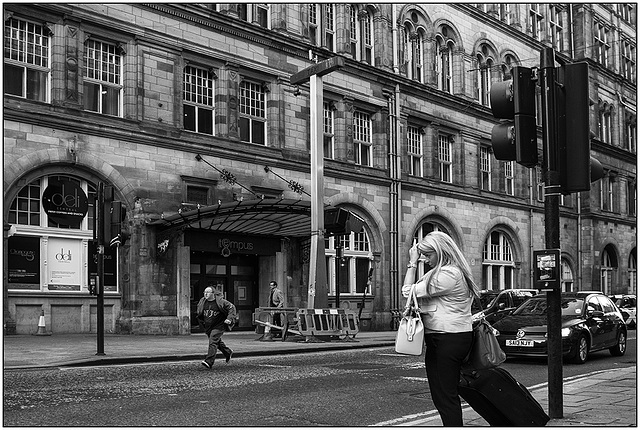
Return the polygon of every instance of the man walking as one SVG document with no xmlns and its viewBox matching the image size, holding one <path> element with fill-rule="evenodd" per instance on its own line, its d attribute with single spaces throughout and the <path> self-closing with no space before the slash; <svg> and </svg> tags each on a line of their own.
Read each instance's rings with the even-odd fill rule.
<svg viewBox="0 0 640 430">
<path fill-rule="evenodd" d="M 233 352 L 222 340 L 222 336 L 225 331 L 231 331 L 236 319 L 236 309 L 234 305 L 222 297 L 222 292 L 218 290 L 214 291 L 213 287 L 209 286 L 204 290 L 204 296 L 199 302 L 197 306 L 197 318 L 199 322 L 204 328 L 209 340 L 208 352 L 205 358 L 202 362 L 202 365 L 210 369 L 214 363 L 218 347 L 226 359 L 226 363 L 229 363 Z"/>
<path fill-rule="evenodd" d="M 270 281 L 270 290 L 269 307 L 275 307 L 280 308 L 284 307 L 284 296 L 281 290 L 277 286 L 277 281 Z M 281 313 L 274 313 L 273 324 L 277 326 L 282 326 L 281 317 Z M 281 330 L 274 330 L 274 337 L 281 337 L 282 335 Z"/>
</svg>

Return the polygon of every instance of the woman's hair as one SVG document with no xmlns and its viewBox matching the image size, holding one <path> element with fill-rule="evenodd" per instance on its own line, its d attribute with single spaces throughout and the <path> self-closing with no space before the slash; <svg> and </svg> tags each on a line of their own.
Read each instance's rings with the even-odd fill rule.
<svg viewBox="0 0 640 430">
<path fill-rule="evenodd" d="M 438 231 L 433 231 L 425 236 L 422 241 L 417 244 L 417 248 L 421 253 L 430 252 L 435 252 L 437 259 L 437 264 L 427 275 L 427 286 L 429 286 L 434 276 L 437 276 L 442 266 L 449 265 L 457 266 L 461 271 L 466 281 L 468 287 L 473 297 L 479 297 L 479 288 L 473 280 L 470 267 L 464 256 L 459 248 L 450 236 L 445 233 Z"/>
</svg>

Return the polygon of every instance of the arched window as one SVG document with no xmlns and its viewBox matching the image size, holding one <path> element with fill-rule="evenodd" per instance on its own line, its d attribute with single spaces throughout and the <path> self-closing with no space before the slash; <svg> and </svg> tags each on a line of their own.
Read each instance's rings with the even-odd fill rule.
<svg viewBox="0 0 640 430">
<path fill-rule="evenodd" d="M 569 292 L 573 291 L 574 281 L 574 277 L 573 272 L 570 265 L 566 259 L 562 259 L 561 264 L 561 271 L 562 269 L 561 278 L 561 291 L 565 292 Z"/>
<path fill-rule="evenodd" d="M 482 288 L 489 290 L 499 290 L 515 288 L 515 265 L 512 252 L 511 240 L 504 233 L 497 231 L 493 231 L 486 240 L 483 251 L 483 281 Z"/>
<path fill-rule="evenodd" d="M 617 257 L 614 249 L 611 245 L 607 245 L 602 253 L 601 262 L 601 276 L 600 289 L 602 293 L 607 295 L 614 294 L 612 290 L 614 280 L 618 265 L 617 262 Z"/>
<path fill-rule="evenodd" d="M 350 20 L 350 32 L 351 54 L 354 59 L 373 65 L 374 57 L 373 14 L 368 9 L 364 8 L 360 8 L 355 4 L 349 6 Z"/>
<path fill-rule="evenodd" d="M 340 294 L 353 295 L 366 293 L 368 295 L 372 294 L 370 287 L 367 283 L 368 279 L 368 272 L 373 260 L 373 256 L 368 235 L 364 227 L 357 233 L 352 232 L 348 235 L 344 235 L 330 236 L 325 238 L 325 249 L 328 279 L 330 294 L 335 295 L 336 291 L 337 277 L 339 281 Z M 338 257 L 341 252 L 342 258 Z"/>
<path fill-rule="evenodd" d="M 8 223 L 15 227 L 15 232 L 8 239 L 8 289 L 47 292 L 83 293 L 89 295 L 89 286 L 95 279 L 97 271 L 96 247 L 93 240 L 95 211 L 94 204 L 96 192 L 95 185 L 84 179 L 69 175 L 50 174 L 33 180 L 22 188 L 11 203 L 8 215 Z M 117 249 L 105 247 L 105 275 L 104 280 L 105 292 L 117 292 Z"/>
<path fill-rule="evenodd" d="M 453 52 L 456 44 L 451 40 L 447 39 L 447 35 L 450 31 L 447 26 L 443 26 L 440 34 L 436 35 L 435 65 L 438 89 L 451 94 L 453 93 Z"/>
<path fill-rule="evenodd" d="M 402 44 L 404 55 L 404 60 L 405 72 L 408 78 L 424 83 L 424 68 L 425 64 L 424 60 L 426 34 L 423 28 L 415 27 L 409 20 L 404 25 Z"/>
<path fill-rule="evenodd" d="M 476 85 L 477 85 L 476 91 L 477 91 L 476 97 L 479 103 L 485 106 L 489 106 L 490 102 L 489 101 L 491 81 L 491 70 L 494 65 L 494 60 L 491 55 L 491 49 L 484 43 L 480 48 L 476 55 L 477 67 Z"/>
<path fill-rule="evenodd" d="M 428 234 L 433 231 L 440 231 L 445 233 L 451 235 L 448 230 L 443 224 L 430 220 L 428 220 L 421 224 L 416 231 L 413 237 L 413 242 L 415 241 L 419 242 Z M 418 261 L 418 266 L 416 270 L 417 278 L 423 275 L 430 269 L 428 265 L 425 258 L 421 255 Z"/>
</svg>

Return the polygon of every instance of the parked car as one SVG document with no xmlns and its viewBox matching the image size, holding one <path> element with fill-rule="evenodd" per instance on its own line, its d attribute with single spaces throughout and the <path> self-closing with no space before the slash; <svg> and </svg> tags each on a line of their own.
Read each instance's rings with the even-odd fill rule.
<svg viewBox="0 0 640 430">
<path fill-rule="evenodd" d="M 589 353 L 601 350 L 608 349 L 613 356 L 622 356 L 626 353 L 627 327 L 620 311 L 609 297 L 599 292 L 562 292 L 561 297 L 561 319 L 562 355 L 567 360 L 582 364 L 586 362 Z M 508 356 L 547 356 L 547 298 L 545 293 L 529 299 L 509 315 L 493 325 L 499 331 L 498 340 L 502 348 Z"/>
<path fill-rule="evenodd" d="M 620 310 L 625 322 L 629 328 L 637 328 L 636 317 L 636 295 L 612 295 L 611 298 Z"/>
<path fill-rule="evenodd" d="M 489 323 L 493 324 L 501 319 L 522 304 L 527 299 L 536 295 L 538 291 L 534 289 L 508 289 L 504 290 L 482 290 L 480 294 L 480 304 L 475 300 L 472 306 L 472 312 L 474 320 L 478 319 L 484 316 Z"/>
</svg>

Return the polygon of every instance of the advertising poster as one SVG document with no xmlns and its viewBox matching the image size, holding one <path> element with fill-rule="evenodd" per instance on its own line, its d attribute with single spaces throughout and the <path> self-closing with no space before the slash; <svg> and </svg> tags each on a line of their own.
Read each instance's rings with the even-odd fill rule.
<svg viewBox="0 0 640 430">
<path fill-rule="evenodd" d="M 104 263 L 104 287 L 105 291 L 117 291 L 116 275 L 117 261 L 117 249 L 105 246 Z M 97 274 L 97 263 L 98 255 L 95 243 L 93 241 L 89 241 L 89 283 Z"/>
<path fill-rule="evenodd" d="M 18 284 L 30 284 L 40 286 L 40 237 L 33 237 L 13 236 L 8 238 L 8 264 L 9 268 L 8 273 L 9 279 L 9 283 Z"/>
<path fill-rule="evenodd" d="M 82 240 L 58 238 L 50 238 L 48 244 L 47 258 L 48 270 L 48 285 L 49 289 L 80 290 L 82 267 L 81 248 Z"/>
</svg>

